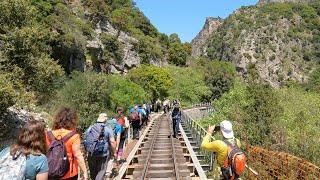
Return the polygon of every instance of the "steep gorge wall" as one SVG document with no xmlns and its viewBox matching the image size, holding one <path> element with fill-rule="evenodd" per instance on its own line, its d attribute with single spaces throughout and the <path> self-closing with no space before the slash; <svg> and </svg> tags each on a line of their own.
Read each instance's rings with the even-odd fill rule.
<svg viewBox="0 0 320 180">
<path fill-rule="evenodd" d="M 207 17 L 204 25 L 202 29 L 197 35 L 191 42 L 192 52 L 192 56 L 194 57 L 198 57 L 202 55 L 204 50 L 203 48 L 205 44 L 207 39 L 209 38 L 211 34 L 215 32 L 222 21 L 222 19 L 218 18 Z"/>
</svg>

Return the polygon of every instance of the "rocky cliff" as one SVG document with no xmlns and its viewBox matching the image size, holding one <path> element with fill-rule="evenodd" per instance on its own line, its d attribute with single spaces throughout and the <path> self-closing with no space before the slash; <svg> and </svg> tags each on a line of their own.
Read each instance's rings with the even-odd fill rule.
<svg viewBox="0 0 320 180">
<path fill-rule="evenodd" d="M 53 51 L 52 57 L 62 65 L 66 72 L 70 73 L 74 70 L 82 71 L 94 70 L 99 73 L 118 74 L 126 74 L 129 70 L 142 64 L 146 64 L 160 66 L 163 64 L 166 50 L 159 38 L 160 34 L 156 29 L 138 8 L 136 8 L 132 0 L 95 2 L 97 1 L 88 1 L 81 3 L 78 1 L 73 0 L 71 1 L 61 1 L 64 3 L 57 3 L 51 2 L 52 10 L 48 12 L 48 16 L 42 17 L 45 22 L 51 22 L 47 25 L 54 36 L 54 40 L 50 44 Z M 39 2 L 39 12 L 43 11 L 41 4 Z"/>
<path fill-rule="evenodd" d="M 305 82 L 312 71 L 315 65 L 320 59 L 319 51 L 320 43 L 319 39 L 320 37 L 320 20 L 319 11 L 320 3 L 291 3 L 287 4 L 270 4 L 262 6 L 253 6 L 241 8 L 227 18 L 219 27 L 217 31 L 213 33 L 207 41 L 203 55 L 213 60 L 225 60 L 233 62 L 235 64 L 237 72 L 249 81 L 262 81 L 272 85 L 273 87 L 277 87 L 291 80 L 301 82 Z"/>
<path fill-rule="evenodd" d="M 212 33 L 216 31 L 219 25 L 221 24 L 222 20 L 223 19 L 217 18 L 207 17 L 204 25 L 202 29 L 197 35 L 191 42 L 192 52 L 192 56 L 195 57 L 199 57 L 203 52 L 203 46 L 205 45 L 206 41 Z"/>
<path fill-rule="evenodd" d="M 38 120 L 45 121 L 44 115 L 39 114 L 26 111 L 27 110 L 19 110 L 13 107 L 9 107 L 7 112 L 2 114 L 0 112 L 0 125 L 1 123 L 0 130 L 0 142 L 1 142 L 0 146 L 0 150 L 7 146 L 11 146 L 15 142 L 20 130 L 22 127 L 28 120 L 31 116 L 35 119 Z"/>
</svg>

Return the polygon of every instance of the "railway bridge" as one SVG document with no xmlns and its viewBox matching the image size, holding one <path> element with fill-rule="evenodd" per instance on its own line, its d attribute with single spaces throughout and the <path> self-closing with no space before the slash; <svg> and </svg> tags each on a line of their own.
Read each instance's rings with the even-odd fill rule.
<svg viewBox="0 0 320 180">
<path fill-rule="evenodd" d="M 203 138 L 208 132 L 198 124 L 195 118 L 201 119 L 204 116 L 210 113 L 214 113 L 214 110 L 210 103 L 203 103 L 201 104 L 193 105 L 193 107 L 184 109 L 182 115 L 182 121 L 180 127 L 180 135 L 178 139 L 171 137 L 172 129 L 169 115 L 163 114 L 152 114 L 151 121 L 144 130 L 140 138 L 137 142 L 129 141 L 129 145 L 134 144 L 128 153 L 126 161 L 119 169 L 118 174 L 114 179 L 159 179 L 175 179 L 179 180 L 190 179 L 195 180 L 199 179 L 201 180 L 212 179 L 219 180 L 220 178 L 218 171 L 217 161 L 214 153 L 204 151 L 200 147 Z M 290 180 L 297 179 L 316 180 L 320 179 L 320 168 L 300 158 L 281 152 L 277 152 L 253 146 L 247 145 L 246 149 L 247 161 L 247 169 L 241 178 L 244 179 L 253 179 L 262 180 L 266 179 L 275 180 L 286 179 Z"/>
</svg>

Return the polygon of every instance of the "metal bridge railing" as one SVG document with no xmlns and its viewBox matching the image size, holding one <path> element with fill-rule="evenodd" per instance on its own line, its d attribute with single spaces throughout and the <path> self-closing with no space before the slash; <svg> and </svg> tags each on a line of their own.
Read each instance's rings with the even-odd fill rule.
<svg viewBox="0 0 320 180">
<path fill-rule="evenodd" d="M 200 147 L 203 139 L 206 135 L 207 133 L 207 131 L 185 112 L 182 112 L 182 120 L 187 127 L 196 142 L 196 145 Z M 200 148 L 200 152 L 205 156 L 207 160 L 209 160 L 210 171 L 213 170 L 214 174 L 214 179 L 219 179 L 219 174 L 216 157 L 216 154 L 214 153 L 203 150 Z M 214 137 L 211 136 L 211 141 L 215 140 Z"/>
<path fill-rule="evenodd" d="M 203 103 L 192 104 L 192 107 L 201 107 L 212 106 L 212 103 L 210 102 L 201 102 Z"/>
<path fill-rule="evenodd" d="M 257 179 L 261 180 L 266 179 L 271 180 L 282 179 L 295 180 L 293 179 L 310 180 L 316 180 L 320 179 L 320 168 L 317 166 L 303 159 L 286 153 L 274 151 L 252 146 L 247 149 L 248 160 L 247 161 L 248 165 L 256 170 L 259 176 L 254 176 L 251 171 L 248 171 L 248 178 L 253 179 Z"/>
</svg>

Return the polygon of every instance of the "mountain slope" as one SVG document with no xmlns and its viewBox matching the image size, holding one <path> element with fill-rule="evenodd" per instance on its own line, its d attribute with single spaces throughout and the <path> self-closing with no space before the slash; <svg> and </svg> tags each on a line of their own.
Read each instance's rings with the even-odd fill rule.
<svg viewBox="0 0 320 180">
<path fill-rule="evenodd" d="M 314 65 L 320 62 L 320 1 L 313 3 L 297 3 L 275 4 L 269 4 L 262 6 L 254 6 L 244 7 L 238 10 L 227 18 L 207 40 L 207 44 L 202 49 L 206 50 L 202 54 L 213 60 L 216 59 L 230 61 L 234 63 L 239 74 L 249 80 L 254 80 L 259 79 L 270 84 L 275 87 L 279 86 L 289 80 L 299 81 L 302 82 L 306 81 L 310 73 L 314 69 Z"/>
</svg>

